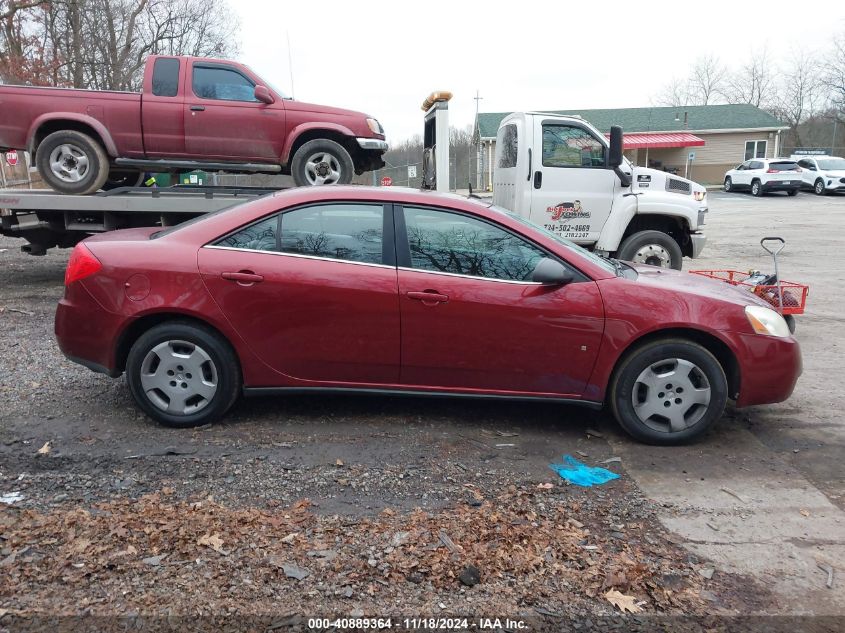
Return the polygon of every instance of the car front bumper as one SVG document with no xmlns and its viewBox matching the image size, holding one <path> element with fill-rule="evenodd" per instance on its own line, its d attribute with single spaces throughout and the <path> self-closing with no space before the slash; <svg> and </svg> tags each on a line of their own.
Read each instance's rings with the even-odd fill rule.
<svg viewBox="0 0 845 633">
<path fill-rule="evenodd" d="M 389 147 L 387 142 L 383 140 L 372 138 L 366 138 L 358 137 L 356 140 L 360 147 L 365 150 L 374 150 L 383 152 L 387 150 Z"/>
<path fill-rule="evenodd" d="M 731 335 L 739 364 L 740 375 L 739 394 L 736 401 L 737 407 L 767 404 L 781 402 L 789 398 L 802 371 L 802 358 L 799 344 L 792 336 L 783 338 L 752 334 L 735 334 Z"/>
</svg>

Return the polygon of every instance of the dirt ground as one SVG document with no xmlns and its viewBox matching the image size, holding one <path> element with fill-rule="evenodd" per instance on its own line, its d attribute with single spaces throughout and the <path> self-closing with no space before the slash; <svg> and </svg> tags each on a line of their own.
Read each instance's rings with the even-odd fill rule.
<svg viewBox="0 0 845 633">
<path fill-rule="evenodd" d="M 184 432 L 156 426 L 135 409 L 123 380 L 111 380 L 66 361 L 55 346 L 51 326 L 68 252 L 55 250 L 40 258 L 20 254 L 18 241 L 0 237 L 0 559 L 0 627 L 80 627 L 84 622 L 102 631 L 115 623 L 108 617 L 150 618 L 135 628 L 178 626 L 183 616 L 218 631 L 226 625 L 262 630 L 308 625 L 310 616 L 394 617 L 393 628 L 405 617 L 469 617 L 466 628 L 485 629 L 482 617 L 503 618 L 499 629 L 534 630 L 650 630 L 665 617 L 699 616 L 683 628 L 750 630 L 782 624 L 785 630 L 842 630 L 845 626 L 845 492 L 843 396 L 838 355 L 843 338 L 845 199 L 710 193 L 707 248 L 697 268 L 771 268 L 756 241 L 769 233 L 787 238 L 781 275 L 812 284 L 808 313 L 797 321 L 806 367 L 792 400 L 779 405 L 732 411 L 698 444 L 681 448 L 649 448 L 627 439 L 607 416 L 576 408 L 537 404 L 382 397 L 265 398 L 242 400 L 222 424 Z M 565 454 L 619 473 L 621 478 L 591 489 L 568 486 L 548 467 Z M 400 622 L 403 630 L 427 628 L 418 622 Z"/>
</svg>

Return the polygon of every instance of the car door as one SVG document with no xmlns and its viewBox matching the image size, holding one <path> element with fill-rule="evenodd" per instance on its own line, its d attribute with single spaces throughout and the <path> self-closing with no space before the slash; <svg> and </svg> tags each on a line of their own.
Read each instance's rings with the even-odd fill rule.
<svg viewBox="0 0 845 633">
<path fill-rule="evenodd" d="M 744 186 L 750 185 L 750 180 L 748 177 L 748 170 L 750 162 L 749 160 L 735 167 L 737 168 L 733 171 L 732 180 L 735 185 Z"/>
<path fill-rule="evenodd" d="M 803 186 L 813 188 L 817 174 L 817 167 L 814 159 L 803 159 L 798 162 L 798 166 L 802 169 L 801 177 Z"/>
<path fill-rule="evenodd" d="M 760 160 L 753 160 L 748 163 L 748 169 L 744 172 L 745 184 L 750 186 L 755 179 L 759 179 L 762 183 L 767 181 L 765 175 L 765 163 Z"/>
<path fill-rule="evenodd" d="M 185 154 L 184 116 L 184 92 L 178 91 L 185 72 L 183 59 L 173 57 L 159 57 L 154 60 L 152 71 L 148 70 L 141 108 L 142 125 L 145 154 L 150 157 L 179 157 Z"/>
<path fill-rule="evenodd" d="M 287 377 L 326 384 L 395 384 L 399 377 L 399 313 L 392 217 L 381 204 L 333 202 L 297 208 L 278 213 L 226 235 L 199 250 L 198 265 L 207 288 L 238 333 L 263 362 Z"/>
<path fill-rule="evenodd" d="M 573 282 L 560 286 L 547 286 L 529 281 L 535 265 L 549 254 L 531 242 L 497 224 L 451 210 L 408 206 L 396 211 L 402 339 L 401 381 L 404 385 L 450 391 L 511 393 L 581 396 L 592 370 L 604 327 L 603 306 L 597 284 L 573 269 Z"/>
<path fill-rule="evenodd" d="M 619 185 L 618 178 L 613 170 L 606 167 L 607 150 L 605 145 L 587 126 L 576 123 L 546 120 L 538 116 L 534 118 L 534 151 L 530 220 L 553 232 L 578 243 L 593 243 L 597 241 L 610 214 L 616 189 Z"/>
<path fill-rule="evenodd" d="M 250 160 L 277 163 L 281 155 L 285 137 L 285 110 L 281 98 L 269 105 L 258 100 L 254 97 L 255 82 L 238 68 L 219 62 L 194 61 L 186 81 L 184 109 L 185 145 L 188 154 L 198 158 L 229 161 Z"/>
</svg>

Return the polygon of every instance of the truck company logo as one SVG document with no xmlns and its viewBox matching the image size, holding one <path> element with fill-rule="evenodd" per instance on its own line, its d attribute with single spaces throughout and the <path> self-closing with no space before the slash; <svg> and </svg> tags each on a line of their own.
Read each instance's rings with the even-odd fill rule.
<svg viewBox="0 0 845 633">
<path fill-rule="evenodd" d="M 580 200 L 576 200 L 573 202 L 563 202 L 547 208 L 547 213 L 551 214 L 551 219 L 554 221 L 582 218 L 587 218 L 591 217 L 591 212 L 583 211 Z"/>
</svg>

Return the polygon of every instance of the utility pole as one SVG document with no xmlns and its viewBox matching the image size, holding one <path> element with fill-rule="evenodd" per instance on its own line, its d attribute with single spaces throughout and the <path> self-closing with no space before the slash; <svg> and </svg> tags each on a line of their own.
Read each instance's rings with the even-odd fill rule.
<svg viewBox="0 0 845 633">
<path fill-rule="evenodd" d="M 477 88 L 475 98 L 476 104 L 476 112 L 474 128 L 470 143 L 470 145 L 474 145 L 474 137 L 475 129 L 478 125 L 479 103 L 482 98 Z M 471 183 L 471 152 L 469 147 L 468 149 L 468 179 L 470 185 Z M 480 169 L 477 175 L 477 188 L 481 189 L 479 181 L 480 177 Z M 479 131 L 479 139 L 478 148 L 481 149 L 480 128 Z M 476 163 L 478 161 L 476 155 Z"/>
</svg>

